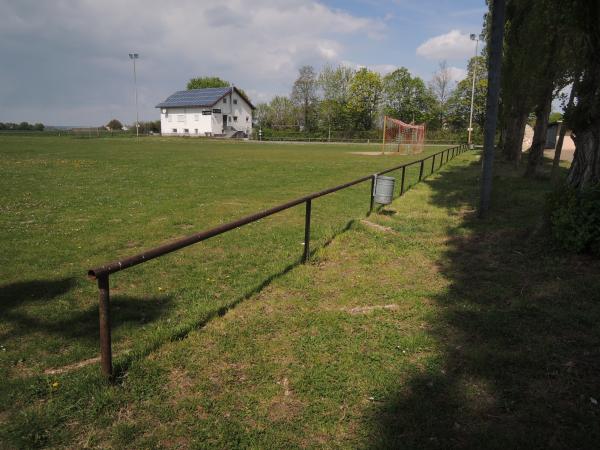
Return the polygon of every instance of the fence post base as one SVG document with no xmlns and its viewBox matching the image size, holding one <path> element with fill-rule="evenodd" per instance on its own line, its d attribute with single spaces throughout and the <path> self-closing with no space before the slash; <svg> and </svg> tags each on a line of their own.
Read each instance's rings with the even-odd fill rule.
<svg viewBox="0 0 600 450">
<path fill-rule="evenodd" d="M 101 365 L 102 373 L 107 379 L 112 379 L 113 373 L 112 360 L 111 337 L 109 287 L 109 275 L 103 275 L 98 277 L 99 313 L 100 348 L 101 352 Z"/>
<path fill-rule="evenodd" d="M 305 232 L 304 247 L 304 251 L 302 261 L 304 263 L 308 263 L 310 256 L 310 236 L 311 214 L 311 201 L 310 199 L 306 201 L 305 222 Z"/>
</svg>

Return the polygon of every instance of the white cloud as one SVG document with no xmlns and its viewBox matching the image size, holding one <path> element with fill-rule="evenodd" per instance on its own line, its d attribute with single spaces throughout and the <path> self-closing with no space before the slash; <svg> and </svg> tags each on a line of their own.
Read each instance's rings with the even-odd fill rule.
<svg viewBox="0 0 600 450">
<path fill-rule="evenodd" d="M 339 63 L 357 70 L 363 68 L 367 68 L 372 71 L 377 72 L 382 75 L 385 75 L 396 70 L 398 66 L 391 64 L 362 64 L 347 60 L 344 60 Z"/>
<path fill-rule="evenodd" d="M 467 70 L 460 68 L 452 66 L 447 68 L 450 74 L 451 79 L 455 82 L 458 82 L 464 79 L 467 75 Z"/>
<path fill-rule="evenodd" d="M 417 55 L 430 59 L 455 59 L 471 57 L 474 53 L 475 42 L 471 41 L 469 33 L 463 33 L 459 30 L 451 30 L 450 32 L 429 39 L 422 43 L 416 50 Z"/>
<path fill-rule="evenodd" d="M 12 61 L 0 74 L 0 104 L 34 112 L 26 120 L 56 121 L 55 111 L 81 111 L 85 104 L 105 104 L 111 115 L 131 116 L 132 74 L 127 52 L 139 51 L 138 80 L 143 118 L 155 118 L 153 106 L 175 90 L 184 88 L 188 78 L 201 75 L 217 75 L 253 93 L 256 100 L 288 92 L 299 67 L 304 64 L 320 65 L 325 62 L 339 60 L 348 50 L 344 44 L 351 36 L 364 36 L 368 39 L 377 39 L 384 35 L 385 21 L 358 16 L 327 6 L 318 0 L 255 0 L 250 3 L 243 0 L 180 0 L 166 4 L 163 0 L 64 0 L 48 2 L 29 0 L 3 0 L 3 13 L 0 17 L 0 59 Z M 64 115 L 60 120 L 69 123 L 94 123 L 109 114 L 97 112 L 87 119 L 76 113 Z M 27 92 L 28 98 L 16 96 L 16 92 Z M 121 111 L 113 111 L 119 103 L 123 105 Z M 0 115 L 12 109 L 5 107 Z"/>
</svg>

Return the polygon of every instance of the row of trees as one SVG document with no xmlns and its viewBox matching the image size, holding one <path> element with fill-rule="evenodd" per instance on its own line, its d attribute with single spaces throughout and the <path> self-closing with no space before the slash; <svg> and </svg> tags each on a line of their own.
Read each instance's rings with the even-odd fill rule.
<svg viewBox="0 0 600 450">
<path fill-rule="evenodd" d="M 522 156 L 521 148 L 526 124 L 531 114 L 535 115 L 534 139 L 527 160 L 525 174 L 530 177 L 537 176 L 542 162 L 547 128 L 553 102 L 565 88 L 570 89 L 570 95 L 561 99 L 565 108 L 563 134 L 568 127 L 572 132 L 576 145 L 575 158 L 570 170 L 568 183 L 578 189 L 600 182 L 600 57 L 600 7 L 598 2 L 585 0 L 507 0 L 501 94 L 502 152 L 505 158 L 518 165 Z M 558 166 L 562 138 L 559 136 L 559 147 L 556 152 L 554 175 Z"/>
<path fill-rule="evenodd" d="M 299 69 L 299 74 L 293 85 L 289 96 L 276 96 L 270 102 L 257 104 L 256 117 L 260 127 L 278 129 L 299 129 L 311 132 L 321 130 L 343 130 L 349 134 L 362 131 L 368 131 L 379 127 L 384 113 L 408 123 L 426 123 L 429 130 L 444 129 L 465 130 L 468 125 L 471 95 L 471 79 L 473 71 L 477 69 L 474 116 L 474 126 L 483 127 L 487 76 L 483 57 L 475 57 L 469 63 L 467 77 L 455 85 L 446 63 L 442 62 L 429 84 L 402 67 L 383 76 L 366 68 L 355 69 L 342 65 L 335 67 L 326 65 L 319 74 L 312 66 L 304 66 Z"/>
<path fill-rule="evenodd" d="M 45 127 L 42 123 L 31 124 L 27 122 L 15 123 L 4 123 L 0 122 L 0 130 L 5 130 L 28 131 L 43 131 Z"/>
<path fill-rule="evenodd" d="M 160 133 L 161 129 L 161 124 L 159 119 L 155 121 L 143 121 L 139 122 L 139 132 L 145 134 L 152 132 L 155 133 Z M 116 131 L 123 130 L 124 126 L 118 119 L 111 119 L 105 126 L 106 129 Z M 135 124 L 131 125 L 133 126 L 127 127 L 131 130 L 135 131 Z"/>
</svg>

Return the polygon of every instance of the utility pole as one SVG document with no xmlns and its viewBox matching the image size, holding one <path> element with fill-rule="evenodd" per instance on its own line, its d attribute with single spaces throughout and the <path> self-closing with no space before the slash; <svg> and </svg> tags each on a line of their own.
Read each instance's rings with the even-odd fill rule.
<svg viewBox="0 0 600 450">
<path fill-rule="evenodd" d="M 484 217 L 489 208 L 491 199 L 495 137 L 498 115 L 498 104 L 500 85 L 502 58 L 503 38 L 505 23 L 505 0 L 495 0 L 490 3 L 492 16 L 491 21 L 491 37 L 489 49 L 488 88 L 486 102 L 486 113 L 484 131 L 484 143 L 482 173 L 480 205 L 478 213 L 480 218 Z"/>
<path fill-rule="evenodd" d="M 475 52 L 475 57 L 473 61 L 472 89 L 471 98 L 470 111 L 470 115 L 468 133 L 468 142 L 469 148 L 472 148 L 472 134 L 473 128 L 472 124 L 473 120 L 474 98 L 475 83 L 476 77 L 477 65 L 478 45 L 479 39 L 476 34 L 471 34 L 470 39 L 476 41 Z"/>
<path fill-rule="evenodd" d="M 129 57 L 133 62 L 134 86 L 135 92 L 135 97 L 136 117 L 136 121 L 135 125 L 136 129 L 136 138 L 139 138 L 139 123 L 138 100 L 137 86 L 136 65 L 136 61 L 139 57 L 139 53 L 129 53 Z"/>
</svg>

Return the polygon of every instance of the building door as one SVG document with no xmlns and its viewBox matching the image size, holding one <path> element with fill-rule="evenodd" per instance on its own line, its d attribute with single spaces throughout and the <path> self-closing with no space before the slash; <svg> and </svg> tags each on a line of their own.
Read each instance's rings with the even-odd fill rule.
<svg viewBox="0 0 600 450">
<path fill-rule="evenodd" d="M 222 132 L 224 133 L 226 129 L 227 126 L 228 116 L 224 114 L 222 115 L 223 123 L 223 130 Z"/>
</svg>

